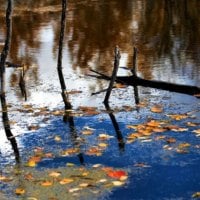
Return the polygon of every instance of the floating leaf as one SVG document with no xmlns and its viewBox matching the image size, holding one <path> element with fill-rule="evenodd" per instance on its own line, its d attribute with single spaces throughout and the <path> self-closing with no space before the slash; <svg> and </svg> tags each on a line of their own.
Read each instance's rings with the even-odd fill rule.
<svg viewBox="0 0 200 200">
<path fill-rule="evenodd" d="M 35 167 L 37 164 L 37 162 L 33 160 L 29 160 L 26 165 L 26 166 L 31 167 Z"/>
<path fill-rule="evenodd" d="M 56 142 L 60 142 L 62 140 L 60 136 L 55 136 L 54 139 Z"/>
<path fill-rule="evenodd" d="M 188 115 L 186 114 L 168 114 L 170 115 L 166 115 L 173 119 L 178 121 L 184 119 L 188 118 Z"/>
<path fill-rule="evenodd" d="M 90 148 L 89 148 L 86 153 L 88 155 L 94 155 L 98 156 L 102 155 L 102 153 L 100 149 L 98 148 L 100 147 L 96 147 L 94 146 Z"/>
<path fill-rule="evenodd" d="M 66 166 L 68 167 L 72 167 L 76 165 L 73 163 L 67 163 Z"/>
<path fill-rule="evenodd" d="M 101 140 L 107 140 L 111 138 L 115 138 L 114 137 L 107 134 L 101 133 L 103 134 L 99 134 L 98 139 Z"/>
<path fill-rule="evenodd" d="M 8 182 L 12 181 L 12 178 L 11 178 L 4 176 L 0 175 L 0 181 L 4 182 Z"/>
<path fill-rule="evenodd" d="M 68 191 L 71 193 L 76 192 L 82 189 L 80 188 L 70 188 Z"/>
<path fill-rule="evenodd" d="M 198 134 L 200 134 L 200 129 L 196 129 L 198 130 L 194 130 L 191 132 Z"/>
<path fill-rule="evenodd" d="M 112 181 L 113 185 L 116 186 L 120 186 L 124 185 L 124 182 L 120 181 Z"/>
<path fill-rule="evenodd" d="M 166 141 L 168 143 L 175 143 L 176 141 L 176 139 L 174 138 L 167 138 Z"/>
<path fill-rule="evenodd" d="M 91 167 L 96 168 L 98 168 L 102 166 L 101 164 L 95 164 Z"/>
<path fill-rule="evenodd" d="M 48 187 L 48 186 L 52 186 L 53 184 L 53 182 L 51 181 L 46 180 L 40 183 L 42 187 L 43 186 Z"/>
<path fill-rule="evenodd" d="M 102 148 L 105 148 L 109 145 L 106 143 L 99 143 L 98 146 Z"/>
<path fill-rule="evenodd" d="M 94 131 L 92 130 L 85 129 L 87 130 L 83 130 L 80 132 L 84 135 L 89 135 L 93 134 Z"/>
<path fill-rule="evenodd" d="M 68 184 L 74 181 L 73 179 L 69 178 L 64 178 L 58 182 L 62 185 L 67 184 Z"/>
<path fill-rule="evenodd" d="M 49 175 L 50 176 L 56 178 L 60 176 L 62 174 L 60 172 L 52 171 L 54 172 L 50 172 Z"/>
<path fill-rule="evenodd" d="M 197 192 L 193 194 L 192 197 L 193 198 L 200 198 L 200 192 Z"/>
<path fill-rule="evenodd" d="M 137 163 L 133 165 L 135 166 L 133 167 L 138 167 L 147 168 L 151 166 L 144 163 Z"/>
<path fill-rule="evenodd" d="M 77 148 L 70 148 L 62 152 L 62 156 L 67 156 L 75 154 L 79 152 L 79 149 Z"/>
<path fill-rule="evenodd" d="M 119 179 L 123 176 L 127 176 L 127 173 L 125 171 L 121 170 L 118 170 L 114 171 L 116 170 L 112 170 L 108 172 L 107 175 L 112 178 Z"/>
<path fill-rule="evenodd" d="M 27 180 L 33 180 L 34 179 L 32 174 L 30 173 L 28 173 L 24 175 L 24 179 Z"/>
<path fill-rule="evenodd" d="M 28 125 L 28 130 L 31 131 L 35 131 L 39 129 L 41 127 L 38 125 L 30 125 L 29 127 Z"/>
<path fill-rule="evenodd" d="M 21 188 L 16 188 L 15 193 L 17 195 L 21 195 L 25 194 L 25 189 Z"/>
<path fill-rule="evenodd" d="M 84 188 L 89 186 L 89 183 L 83 183 L 79 184 L 79 186 Z"/>
<path fill-rule="evenodd" d="M 152 111 L 150 112 L 158 113 L 162 113 L 163 111 L 163 109 L 161 105 L 156 105 L 152 106 L 150 110 Z"/>
</svg>

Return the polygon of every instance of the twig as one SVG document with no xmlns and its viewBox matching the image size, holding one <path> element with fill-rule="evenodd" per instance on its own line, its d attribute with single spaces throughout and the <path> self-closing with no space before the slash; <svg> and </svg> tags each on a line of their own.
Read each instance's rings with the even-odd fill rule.
<svg viewBox="0 0 200 200">
<path fill-rule="evenodd" d="M 104 101 L 105 106 L 107 104 L 108 106 L 108 101 L 113 87 L 117 74 L 117 73 L 119 66 L 120 56 L 120 52 L 117 46 L 115 49 L 115 56 L 114 63 L 114 67 L 112 75 L 109 86 L 107 90 L 107 91 Z"/>
</svg>

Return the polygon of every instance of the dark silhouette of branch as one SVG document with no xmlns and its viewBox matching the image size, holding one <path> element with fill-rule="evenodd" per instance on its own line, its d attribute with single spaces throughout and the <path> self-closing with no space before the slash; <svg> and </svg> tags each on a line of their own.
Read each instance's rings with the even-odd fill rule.
<svg viewBox="0 0 200 200">
<path fill-rule="evenodd" d="M 6 94 L 5 87 L 5 77 L 6 69 L 5 71 L 6 61 L 7 57 L 9 52 L 10 44 L 12 29 L 12 0 L 8 0 L 7 8 L 6 13 L 6 27 L 7 27 L 5 43 L 3 49 L 1 53 L 0 63 L 0 67 L 1 85 L 1 92 L 0 96 L 1 98 L 2 116 L 4 129 L 7 137 L 10 141 L 15 154 L 16 163 L 20 161 L 19 149 L 18 151 L 17 143 L 11 131 L 10 123 L 8 115 L 7 105 L 6 101 L 6 97 L 5 92 Z"/>
<path fill-rule="evenodd" d="M 63 42 L 65 33 L 66 21 L 66 16 L 67 0 L 62 0 L 62 8 L 61 23 L 61 27 L 59 41 L 59 49 L 58 54 L 57 69 L 60 82 L 62 92 L 61 93 L 63 100 L 63 101 L 65 105 L 65 109 L 70 109 L 72 108 L 70 102 L 69 104 L 68 99 L 66 91 L 66 86 L 63 74 L 62 68 L 62 64 L 63 46 Z"/>
<path fill-rule="evenodd" d="M 106 93 L 104 101 L 105 102 L 103 103 L 108 105 L 108 101 L 113 87 L 117 74 L 117 73 L 119 66 L 120 56 L 121 58 L 120 53 L 118 47 L 116 47 L 115 50 L 115 54 L 114 65 L 113 72 L 111 77 L 109 86 Z"/>
<path fill-rule="evenodd" d="M 77 136 L 78 138 L 77 132 L 74 121 L 74 117 L 70 115 L 72 114 L 71 113 L 67 111 L 66 110 L 64 117 L 63 116 L 63 121 L 69 123 L 69 127 L 71 136 L 72 137 L 72 141 L 74 144 L 74 145 L 79 147 L 80 146 L 80 142 L 78 141 L 77 140 Z M 84 165 L 84 157 L 82 152 L 81 152 L 77 155 L 79 159 L 81 165 Z"/>
<path fill-rule="evenodd" d="M 104 104 L 106 109 L 108 112 L 108 114 L 111 120 L 116 133 L 116 136 L 118 141 L 119 149 L 120 151 L 124 151 L 125 147 L 125 143 L 123 139 L 123 136 L 120 129 L 115 117 L 112 111 L 109 106 L 109 104 Z"/>
<path fill-rule="evenodd" d="M 26 70 L 25 72 L 25 67 L 23 64 L 22 69 L 20 72 L 19 86 L 21 91 L 22 96 L 26 99 L 24 100 L 27 101 L 27 96 L 26 85 L 25 78 Z"/>
<path fill-rule="evenodd" d="M 196 86 L 185 85 L 172 83 L 162 81 L 154 80 L 148 80 L 138 77 L 136 73 L 137 59 L 137 50 L 135 47 L 134 50 L 133 63 L 132 74 L 134 75 L 130 76 L 117 76 L 115 80 L 117 82 L 132 86 L 136 87 L 135 88 L 134 90 L 135 94 L 136 105 L 139 101 L 138 96 L 138 92 L 136 88 L 138 86 L 148 87 L 157 89 L 166 90 L 171 92 L 175 92 L 189 95 L 193 95 L 193 96 L 197 95 L 197 97 L 200 96 L 196 94 L 200 94 L 200 88 Z M 93 72 L 99 75 L 100 76 L 96 76 L 94 75 L 92 76 L 98 78 L 96 79 L 112 80 L 112 77 L 110 77 L 101 73 L 100 73 L 93 70 L 91 71 Z M 105 90 L 103 90 L 99 92 L 105 92 Z M 93 95 L 95 94 L 97 93 L 93 93 Z M 98 91 L 97 94 L 99 93 Z"/>
</svg>

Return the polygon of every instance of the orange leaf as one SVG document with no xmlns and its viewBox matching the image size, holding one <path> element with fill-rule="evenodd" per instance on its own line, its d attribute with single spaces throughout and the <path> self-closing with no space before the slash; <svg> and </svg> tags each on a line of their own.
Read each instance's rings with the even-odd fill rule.
<svg viewBox="0 0 200 200">
<path fill-rule="evenodd" d="M 46 181 L 48 180 L 41 182 L 41 186 L 43 186 L 47 187 L 52 185 L 54 183 L 51 181 Z"/>
<path fill-rule="evenodd" d="M 158 113 L 162 113 L 163 111 L 163 109 L 161 105 L 156 105 L 152 106 L 150 110 L 152 111 L 150 112 Z"/>
<path fill-rule="evenodd" d="M 61 185 L 68 184 L 74 181 L 74 180 L 69 178 L 65 178 L 59 181 L 59 182 Z"/>
<path fill-rule="evenodd" d="M 21 195 L 25 193 L 25 190 L 22 188 L 16 188 L 15 193 L 17 195 Z"/>
<path fill-rule="evenodd" d="M 109 171 L 107 174 L 108 176 L 115 179 L 119 179 L 124 176 L 127 176 L 126 172 L 122 170 L 115 170 L 117 171 L 111 170 L 113 171 Z"/>
</svg>

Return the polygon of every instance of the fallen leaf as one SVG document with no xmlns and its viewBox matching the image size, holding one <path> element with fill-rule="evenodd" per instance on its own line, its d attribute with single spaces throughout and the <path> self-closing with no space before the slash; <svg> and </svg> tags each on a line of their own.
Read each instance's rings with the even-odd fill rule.
<svg viewBox="0 0 200 200">
<path fill-rule="evenodd" d="M 83 183 L 79 184 L 79 186 L 84 188 L 89 186 L 89 183 Z"/>
<path fill-rule="evenodd" d="M 80 188 L 70 188 L 68 191 L 71 193 L 76 192 L 82 189 Z"/>
<path fill-rule="evenodd" d="M 15 191 L 16 196 L 17 195 L 21 195 L 25 194 L 25 189 L 21 188 L 16 188 Z"/>
<path fill-rule="evenodd" d="M 200 198 L 200 192 L 197 192 L 193 194 L 192 197 L 193 198 Z"/>
<path fill-rule="evenodd" d="M 47 181 L 44 181 L 40 183 L 42 187 L 43 186 L 48 187 L 48 186 L 52 186 L 53 184 L 53 182 L 51 181 L 45 180 Z"/>
<path fill-rule="evenodd" d="M 194 130 L 191 132 L 198 134 L 200 134 L 200 129 L 196 129 L 198 130 Z"/>
<path fill-rule="evenodd" d="M 162 113 L 163 111 L 163 109 L 161 105 L 155 105 L 150 108 L 151 112 L 158 113 Z"/>
<path fill-rule="evenodd" d="M 124 182 L 120 181 L 112 181 L 113 185 L 116 186 L 120 186 L 124 185 Z"/>
<path fill-rule="evenodd" d="M 80 132 L 84 135 L 92 135 L 94 131 L 92 130 L 83 130 Z"/>
<path fill-rule="evenodd" d="M 0 175 L 0 181 L 5 182 L 9 182 L 13 180 L 14 179 L 4 176 Z"/>
<path fill-rule="evenodd" d="M 102 148 L 105 148 L 109 145 L 106 143 L 99 143 L 98 146 Z"/>
<path fill-rule="evenodd" d="M 114 171 L 116 170 L 112 170 L 108 172 L 107 175 L 112 178 L 117 179 L 119 179 L 123 176 L 127 176 L 127 174 L 125 171 L 121 170 L 118 170 Z"/>
<path fill-rule="evenodd" d="M 56 142 L 60 142 L 62 140 L 60 136 L 55 136 L 54 139 Z"/>
<path fill-rule="evenodd" d="M 74 181 L 73 179 L 69 178 L 64 178 L 58 182 L 62 185 L 67 184 L 68 184 Z"/>
<path fill-rule="evenodd" d="M 52 171 L 54 172 L 50 172 L 49 175 L 50 176 L 56 178 L 60 176 L 62 174 L 60 172 Z"/>
<path fill-rule="evenodd" d="M 170 114 L 166 115 L 173 119 L 178 121 L 184 119 L 188 118 L 188 115 L 184 114 Z"/>
<path fill-rule="evenodd" d="M 107 134 L 101 133 L 103 134 L 99 134 L 98 139 L 101 140 L 107 140 L 111 138 L 114 138 L 114 136 L 111 136 Z"/>
<path fill-rule="evenodd" d="M 176 141 L 176 139 L 174 138 L 167 138 L 166 141 L 168 143 L 175 143 Z"/>
<path fill-rule="evenodd" d="M 67 163 L 66 166 L 68 167 L 72 167 L 76 165 L 73 163 Z"/>
</svg>

